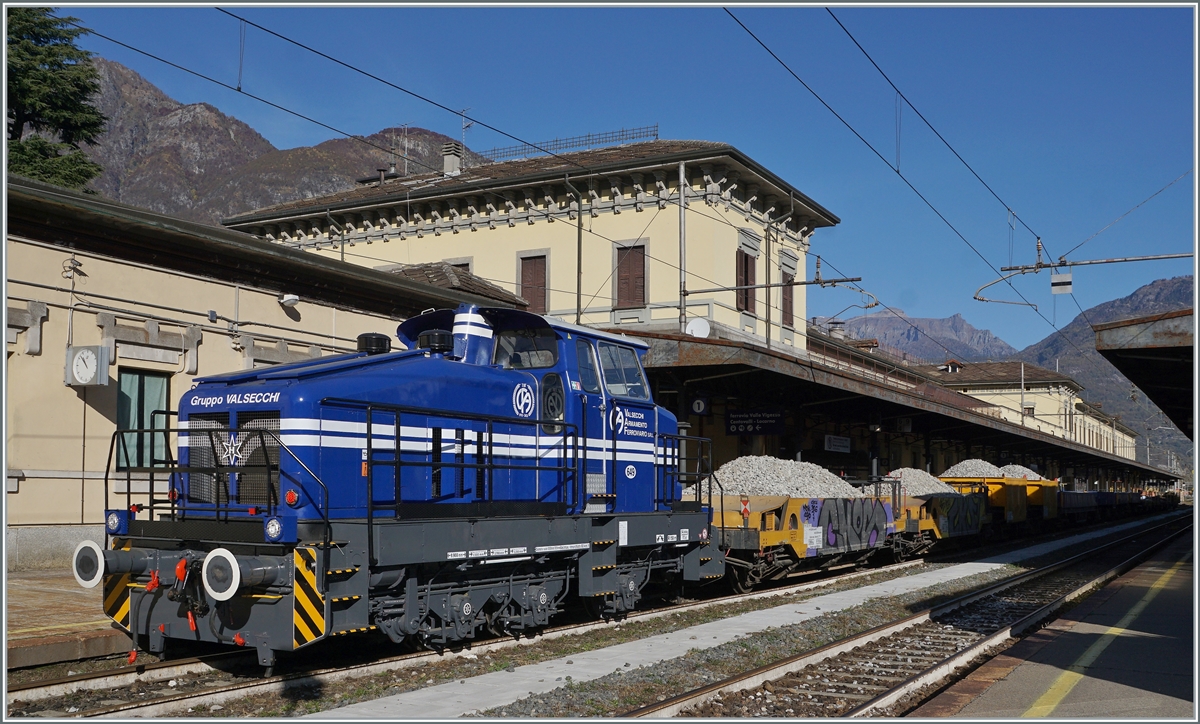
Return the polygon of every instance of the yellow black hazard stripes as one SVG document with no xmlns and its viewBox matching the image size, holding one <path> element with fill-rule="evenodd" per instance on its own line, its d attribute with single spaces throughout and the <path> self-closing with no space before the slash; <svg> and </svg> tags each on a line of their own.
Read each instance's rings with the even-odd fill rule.
<svg viewBox="0 0 1200 724">
<path fill-rule="evenodd" d="M 298 648 L 324 636 L 326 632 L 326 604 L 317 584 L 318 567 L 316 550 L 311 548 L 297 547 L 294 551 L 294 583 L 293 587 L 294 603 L 293 619 L 294 627 L 294 635 L 293 648 Z"/>
<path fill-rule="evenodd" d="M 111 618 L 124 628 L 129 631 L 130 599 L 129 584 L 131 580 L 131 574 L 125 574 L 103 575 L 103 609 L 106 615 Z M 131 546 L 131 540 L 113 539 L 112 544 L 113 549 L 129 550 Z"/>
</svg>

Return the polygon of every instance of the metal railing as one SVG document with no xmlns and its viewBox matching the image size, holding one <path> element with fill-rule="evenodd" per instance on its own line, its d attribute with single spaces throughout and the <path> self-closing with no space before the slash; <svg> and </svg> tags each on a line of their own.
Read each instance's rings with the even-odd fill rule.
<svg viewBox="0 0 1200 724">
<path fill-rule="evenodd" d="M 525 470 L 534 472 L 537 501 L 541 500 L 540 482 L 542 473 L 558 474 L 559 503 L 577 507 L 584 501 L 579 472 L 579 436 L 575 425 L 561 420 L 513 418 L 369 402 L 337 398 L 325 398 L 320 402 L 324 406 L 363 411 L 367 427 L 366 454 L 367 520 L 368 560 L 375 564 L 373 534 L 376 511 L 391 511 L 394 518 L 400 518 L 406 504 L 402 495 L 402 469 L 407 468 L 428 468 L 430 472 L 431 498 L 463 497 L 465 470 L 475 470 L 477 485 L 474 498 L 480 501 L 494 502 L 494 475 L 496 470 Z M 534 461 L 532 465 L 513 462 L 496 462 L 496 435 L 511 436 L 513 428 L 532 428 Z M 421 418 L 419 427 L 432 429 L 428 452 L 420 451 L 420 459 L 404 459 L 402 428 L 404 416 Z M 375 503 L 376 468 L 391 467 L 394 489 L 391 503 Z M 379 452 L 389 449 L 376 441 L 376 418 L 383 417 L 378 426 L 394 425 L 393 445 L 390 457 L 379 458 Z M 444 445 L 440 430 L 451 426 L 457 433 L 454 438 L 455 459 L 442 459 Z M 440 494 L 441 475 L 444 470 L 455 471 L 455 496 Z M 548 438 L 558 455 L 543 454 L 543 437 Z M 467 446 L 475 446 L 475 462 L 466 461 Z M 561 464 L 549 465 L 543 463 L 544 457 L 561 460 Z M 476 432 L 475 441 L 467 441 L 466 432 Z M 506 454 L 498 457 L 512 461 L 514 456 Z M 468 425 L 462 428 L 454 428 L 455 423 Z M 497 426 L 507 428 L 497 433 Z M 448 421 L 439 426 L 435 421 Z M 432 502 L 423 498 L 420 503 Z"/>
<path fill-rule="evenodd" d="M 499 147 L 480 152 L 479 155 L 493 162 L 497 162 L 559 153 L 572 150 L 592 148 L 600 146 L 621 144 L 630 141 L 645 139 L 658 139 L 658 123 L 654 125 L 614 131 L 582 135 L 541 142 L 535 144 L 525 143 L 511 146 Z"/>
<path fill-rule="evenodd" d="M 326 546 L 331 539 L 328 487 L 274 431 L 265 429 L 220 427 L 199 430 L 177 427 L 154 427 L 150 428 L 118 430 L 112 434 L 104 480 L 104 507 L 111 510 L 110 483 L 124 475 L 126 509 L 134 513 L 149 512 L 149 520 L 165 514 L 170 521 L 185 521 L 190 517 L 229 522 L 233 513 L 257 515 L 261 507 L 266 516 L 277 515 L 280 505 L 273 481 L 294 483 L 310 500 L 317 501 L 301 478 L 286 470 L 280 461 L 272 461 L 268 441 L 295 461 L 321 489 L 320 504 L 316 506 L 323 522 L 323 539 Z M 190 450 L 204 446 L 193 444 L 194 440 L 206 441 L 215 461 L 220 459 L 221 436 L 238 435 L 243 445 L 246 440 L 258 440 L 258 450 L 263 451 L 261 463 L 217 465 L 194 465 L 190 457 L 187 465 L 178 462 L 171 449 L 170 435 L 187 436 Z M 162 458 L 151 457 L 149 465 L 120 465 L 119 460 L 132 460 L 128 446 L 129 436 L 149 436 L 152 451 L 156 436 L 161 435 L 166 456 Z M 230 485 L 232 476 L 261 473 L 267 482 L 267 501 L 242 502 L 240 486 L 235 494 Z M 196 500 L 190 493 L 191 475 L 211 476 L 214 485 L 212 502 Z M 144 504 L 134 502 L 134 482 L 141 482 L 143 474 L 148 485 Z M 166 482 L 166 498 L 155 497 L 160 482 Z M 159 414 L 169 417 L 176 416 L 176 412 L 154 411 L 152 420 Z"/>
</svg>

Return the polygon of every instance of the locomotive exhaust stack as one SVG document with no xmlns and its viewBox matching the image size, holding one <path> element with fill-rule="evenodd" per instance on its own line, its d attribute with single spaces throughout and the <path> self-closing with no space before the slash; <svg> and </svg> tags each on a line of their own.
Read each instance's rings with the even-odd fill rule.
<svg viewBox="0 0 1200 724">
<path fill-rule="evenodd" d="M 260 556 L 237 556 L 224 548 L 217 548 L 205 556 L 202 571 L 202 580 L 205 591 L 216 601 L 225 601 L 231 599 L 240 589 L 272 584 L 286 580 L 288 559 L 282 557 Z"/>
<path fill-rule="evenodd" d="M 104 575 L 132 573 L 137 574 L 144 572 L 153 562 L 153 552 L 145 549 L 117 550 L 104 550 L 96 543 L 86 539 L 76 547 L 72 562 L 72 571 L 78 583 L 85 588 L 92 588 L 99 584 Z"/>
</svg>

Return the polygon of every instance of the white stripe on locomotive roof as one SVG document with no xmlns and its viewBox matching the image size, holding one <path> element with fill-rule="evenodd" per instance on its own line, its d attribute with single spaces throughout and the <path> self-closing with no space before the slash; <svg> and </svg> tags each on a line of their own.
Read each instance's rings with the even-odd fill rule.
<svg viewBox="0 0 1200 724">
<path fill-rule="evenodd" d="M 461 334 L 471 336 L 477 336 L 489 339 L 493 337 L 493 331 L 489 328 L 479 327 L 466 324 L 456 323 L 453 325 L 452 334 L 457 335 Z"/>
<path fill-rule="evenodd" d="M 472 323 L 481 325 L 491 327 L 490 323 L 481 314 L 466 312 L 461 313 L 456 313 L 454 317 L 454 324 L 465 323 Z"/>
</svg>

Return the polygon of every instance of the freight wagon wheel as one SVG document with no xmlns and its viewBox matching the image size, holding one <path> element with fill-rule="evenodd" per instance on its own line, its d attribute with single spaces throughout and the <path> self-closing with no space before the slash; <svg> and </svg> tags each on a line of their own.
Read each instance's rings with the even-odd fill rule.
<svg viewBox="0 0 1200 724">
<path fill-rule="evenodd" d="M 731 587 L 735 593 L 742 594 L 752 591 L 759 582 L 758 578 L 753 576 L 750 570 L 737 567 L 727 567 Z"/>
</svg>

